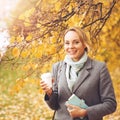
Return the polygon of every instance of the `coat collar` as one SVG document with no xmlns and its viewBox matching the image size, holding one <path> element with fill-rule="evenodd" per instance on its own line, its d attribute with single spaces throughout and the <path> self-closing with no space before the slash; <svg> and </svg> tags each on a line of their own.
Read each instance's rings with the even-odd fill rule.
<svg viewBox="0 0 120 120">
<path fill-rule="evenodd" d="M 61 75 L 62 79 L 61 77 L 62 81 L 62 85 L 65 90 L 68 95 L 69 93 L 69 95 L 73 93 L 75 93 L 75 92 L 86 79 L 90 74 L 89 71 L 92 67 L 92 61 L 88 56 L 88 58 L 83 69 L 81 70 L 81 74 L 82 75 L 78 76 L 78 78 L 73 87 L 73 89 L 72 93 L 71 92 L 68 87 L 68 86 L 65 73 L 66 69 L 66 63 L 63 61 L 61 69 L 61 73 L 62 77 Z"/>
<path fill-rule="evenodd" d="M 88 57 L 87 61 L 84 67 L 81 71 L 81 75 L 79 76 L 78 77 L 78 78 L 75 83 L 73 87 L 73 93 L 75 93 L 75 92 L 86 79 L 90 74 L 89 70 L 92 69 L 92 60 Z"/>
</svg>

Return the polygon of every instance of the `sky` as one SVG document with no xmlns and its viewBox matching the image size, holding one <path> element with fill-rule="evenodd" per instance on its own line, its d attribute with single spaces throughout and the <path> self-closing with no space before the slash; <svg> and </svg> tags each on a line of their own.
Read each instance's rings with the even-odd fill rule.
<svg viewBox="0 0 120 120">
<path fill-rule="evenodd" d="M 5 17 L 9 17 L 10 13 L 10 11 L 14 9 L 16 5 L 19 1 L 20 0 L 0 0 L 0 19 L 3 19 Z"/>
<path fill-rule="evenodd" d="M 0 0 L 0 60 L 2 56 L 3 56 L 7 49 L 7 46 L 9 45 L 9 41 L 10 39 L 9 33 L 7 29 L 7 26 L 4 20 L 5 18 L 9 18 L 10 17 L 10 13 L 15 7 L 19 1 L 20 0 Z"/>
</svg>

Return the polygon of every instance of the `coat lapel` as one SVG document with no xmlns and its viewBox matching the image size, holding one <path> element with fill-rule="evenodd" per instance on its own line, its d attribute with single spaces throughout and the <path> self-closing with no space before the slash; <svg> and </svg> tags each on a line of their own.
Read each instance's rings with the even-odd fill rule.
<svg viewBox="0 0 120 120">
<path fill-rule="evenodd" d="M 75 83 L 73 87 L 73 93 L 78 89 L 83 82 L 85 82 L 86 78 L 88 77 L 90 73 L 89 74 L 89 69 L 93 68 L 92 67 L 91 60 L 88 56 L 88 59 L 84 67 L 81 71 L 80 77 L 79 75 L 78 78 Z"/>
<path fill-rule="evenodd" d="M 62 80 L 60 84 L 62 87 L 63 90 L 64 88 L 64 92 L 65 90 L 69 97 L 72 93 L 69 88 L 68 85 L 66 77 L 66 71 L 65 73 L 66 69 L 66 64 L 64 62 L 62 67 L 61 74 L 61 80 Z"/>
</svg>

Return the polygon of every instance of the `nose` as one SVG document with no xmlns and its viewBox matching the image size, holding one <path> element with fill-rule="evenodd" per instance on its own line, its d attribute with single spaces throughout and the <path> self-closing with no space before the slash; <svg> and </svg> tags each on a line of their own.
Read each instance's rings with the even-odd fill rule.
<svg viewBox="0 0 120 120">
<path fill-rule="evenodd" d="M 69 45 L 69 48 L 73 48 L 74 46 L 71 42 Z"/>
</svg>

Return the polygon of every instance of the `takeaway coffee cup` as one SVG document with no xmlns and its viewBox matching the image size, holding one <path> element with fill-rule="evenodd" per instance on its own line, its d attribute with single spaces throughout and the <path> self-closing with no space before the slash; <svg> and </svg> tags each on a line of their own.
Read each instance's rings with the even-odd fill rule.
<svg viewBox="0 0 120 120">
<path fill-rule="evenodd" d="M 44 72 L 41 76 L 41 79 L 47 84 L 48 84 L 49 87 L 52 87 L 52 74 L 49 72 L 45 73 Z"/>
</svg>

